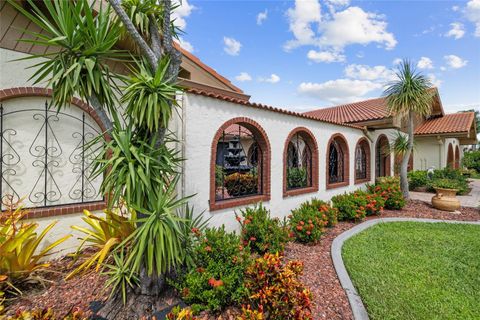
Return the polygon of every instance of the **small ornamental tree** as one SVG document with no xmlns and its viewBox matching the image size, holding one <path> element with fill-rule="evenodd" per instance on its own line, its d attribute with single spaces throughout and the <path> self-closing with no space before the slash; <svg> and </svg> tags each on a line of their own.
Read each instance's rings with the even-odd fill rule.
<svg viewBox="0 0 480 320">
<path fill-rule="evenodd" d="M 117 246 L 113 265 L 109 266 L 110 284 L 116 290 L 100 314 L 112 318 L 123 308 L 127 318 L 139 318 L 152 312 L 164 287 L 166 273 L 187 260 L 184 244 L 188 232 L 184 226 L 187 219 L 182 219 L 177 211 L 183 209 L 187 199 L 176 199 L 177 166 L 180 160 L 176 151 L 166 146 L 166 142 L 175 138 L 166 134 L 170 117 L 176 105 L 175 96 L 179 89 L 176 83 L 182 55 L 175 49 L 173 40 L 177 33 L 170 15 L 176 6 L 169 0 L 121 0 L 96 1 L 82 0 L 70 1 L 58 0 L 44 1 L 41 6 L 35 0 L 26 0 L 32 10 L 27 10 L 15 0 L 7 1 L 40 28 L 41 32 L 25 31 L 32 35 L 34 40 L 21 40 L 58 49 L 52 53 L 36 54 L 24 59 L 41 58 L 32 77 L 36 83 L 45 82 L 52 90 L 52 106 L 61 109 L 76 96 L 88 102 L 98 115 L 109 137 L 94 165 L 95 175 L 105 175 L 101 191 L 109 196 L 108 207 L 116 206 L 122 198 L 127 207 L 136 211 L 138 217 L 135 230 L 130 237 Z M 127 76 L 114 75 L 107 64 L 112 61 L 125 62 L 131 71 Z M 128 51 L 119 49 L 125 43 L 134 44 Z M 126 107 L 124 111 L 117 107 L 121 103 Z"/>
</svg>

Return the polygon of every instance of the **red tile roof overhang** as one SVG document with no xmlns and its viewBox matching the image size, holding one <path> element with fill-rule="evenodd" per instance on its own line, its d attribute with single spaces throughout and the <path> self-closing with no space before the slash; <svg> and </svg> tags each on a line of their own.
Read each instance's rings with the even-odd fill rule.
<svg viewBox="0 0 480 320">
<path fill-rule="evenodd" d="M 200 90 L 193 88 L 188 88 L 184 91 L 191 94 L 199 95 L 215 99 L 237 104 L 249 107 L 260 109 L 283 114 L 296 117 L 327 123 L 355 129 L 365 132 L 366 128 L 360 126 L 332 121 L 318 119 L 318 118 L 305 114 L 262 104 L 234 98 L 227 96 L 221 95 L 217 93 L 204 90 Z"/>
<path fill-rule="evenodd" d="M 474 112 L 459 112 L 461 113 L 448 114 L 441 117 L 432 118 L 427 120 L 417 127 L 415 131 L 415 136 L 425 136 L 432 135 L 450 137 L 456 137 L 463 140 L 467 143 L 475 143 L 477 134 L 476 129 L 475 116 Z"/>
</svg>

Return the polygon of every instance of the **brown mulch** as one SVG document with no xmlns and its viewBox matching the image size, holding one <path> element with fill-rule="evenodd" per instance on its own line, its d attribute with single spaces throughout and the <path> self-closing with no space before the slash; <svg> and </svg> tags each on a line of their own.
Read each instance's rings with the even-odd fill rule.
<svg viewBox="0 0 480 320">
<path fill-rule="evenodd" d="M 297 259 L 304 262 L 304 273 L 301 280 L 312 290 L 314 298 L 314 306 L 313 310 L 314 319 L 353 319 L 351 309 L 346 295 L 339 282 L 331 260 L 330 250 L 333 239 L 343 232 L 353 227 L 357 223 L 347 222 L 340 222 L 333 228 L 327 230 L 318 244 L 309 246 L 296 243 L 289 243 L 285 251 L 285 257 L 290 260 Z M 24 295 L 6 308 L 12 312 L 19 309 L 44 308 L 51 306 L 60 317 L 76 306 L 84 310 L 88 310 L 92 301 L 102 301 L 107 298 L 108 292 L 104 290 L 105 277 L 93 271 L 65 282 L 64 278 L 70 269 L 70 258 L 64 258 L 53 261 L 50 269 L 56 271 L 47 275 L 46 278 L 53 283 L 48 289 L 36 288 L 24 291 Z M 471 221 L 480 220 L 480 210 L 473 208 L 462 208 L 459 214 L 440 211 L 421 201 L 410 201 L 402 211 L 385 210 L 381 217 L 405 217 L 430 218 L 452 220 L 466 220 Z M 221 319 L 234 319 L 239 310 L 233 309 L 225 311 L 222 315 Z M 201 319 L 214 319 L 205 314 Z M 375 219 L 379 217 L 368 217 L 366 220 Z"/>
<path fill-rule="evenodd" d="M 333 228 L 327 230 L 318 244 L 312 246 L 295 243 L 289 243 L 285 252 L 285 258 L 292 260 L 297 259 L 304 262 L 304 273 L 301 280 L 311 289 L 314 297 L 314 304 L 313 311 L 314 319 L 353 319 L 351 309 L 346 295 L 337 277 L 331 258 L 330 250 L 333 240 L 341 233 L 355 226 L 358 223 L 348 222 L 340 222 Z M 427 203 L 420 201 L 410 201 L 404 209 L 400 211 L 390 210 L 385 210 L 381 217 L 404 217 L 475 221 L 480 220 L 480 210 L 473 208 L 461 208 L 458 214 L 436 210 Z M 379 218 L 374 216 L 366 218 L 367 220 Z"/>
</svg>

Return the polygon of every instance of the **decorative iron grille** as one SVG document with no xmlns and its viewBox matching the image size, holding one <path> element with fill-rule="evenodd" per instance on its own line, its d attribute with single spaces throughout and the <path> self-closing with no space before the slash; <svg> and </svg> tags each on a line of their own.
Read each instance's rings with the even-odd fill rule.
<svg viewBox="0 0 480 320">
<path fill-rule="evenodd" d="M 103 196 L 99 194 L 99 188 L 103 177 L 92 178 L 92 165 L 101 145 L 89 143 L 102 132 L 89 116 L 83 112 L 80 116 L 78 111 L 70 113 L 50 110 L 47 100 L 43 108 L 33 108 L 17 105 L 6 108 L 0 104 L 0 193 L 2 201 L 2 210 L 4 200 L 7 195 L 13 196 L 14 202 L 23 199 L 25 207 L 47 207 L 61 205 L 93 202 L 103 200 Z"/>
<path fill-rule="evenodd" d="M 262 151 L 253 134 L 248 130 L 240 125 L 235 124 L 224 130 L 221 138 L 217 144 L 215 184 L 216 186 L 216 201 L 249 196 L 257 194 L 262 194 L 263 176 L 262 167 Z"/>
<path fill-rule="evenodd" d="M 367 156 L 365 148 L 366 147 L 361 144 L 360 144 L 356 146 L 355 162 L 356 160 L 355 169 L 356 178 L 359 179 L 366 179 L 367 177 Z"/>
<path fill-rule="evenodd" d="M 312 152 L 309 146 L 300 134 L 296 133 L 292 138 L 288 144 L 287 157 L 287 190 L 309 187 L 312 186 Z"/>
<path fill-rule="evenodd" d="M 344 181 L 344 165 L 343 167 L 344 156 L 343 151 L 339 143 L 335 140 L 333 140 L 330 145 L 329 150 L 329 183 L 335 183 Z"/>
</svg>

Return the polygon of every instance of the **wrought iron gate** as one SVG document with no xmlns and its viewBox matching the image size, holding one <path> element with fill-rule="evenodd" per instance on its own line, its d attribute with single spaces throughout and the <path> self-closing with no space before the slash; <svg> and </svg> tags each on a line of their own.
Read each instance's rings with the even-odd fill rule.
<svg viewBox="0 0 480 320">
<path fill-rule="evenodd" d="M 95 124 L 83 111 L 81 116 L 75 113 L 59 112 L 50 109 L 47 100 L 43 108 L 23 108 L 19 106 L 5 108 L 0 104 L 0 194 L 3 201 L 7 195 L 12 195 L 15 201 L 23 198 L 25 207 L 46 207 L 69 204 L 94 202 L 104 199 L 98 192 L 102 177 L 92 178 L 92 163 L 100 146 L 88 144 L 92 139 L 101 134 L 101 130 Z"/>
</svg>

